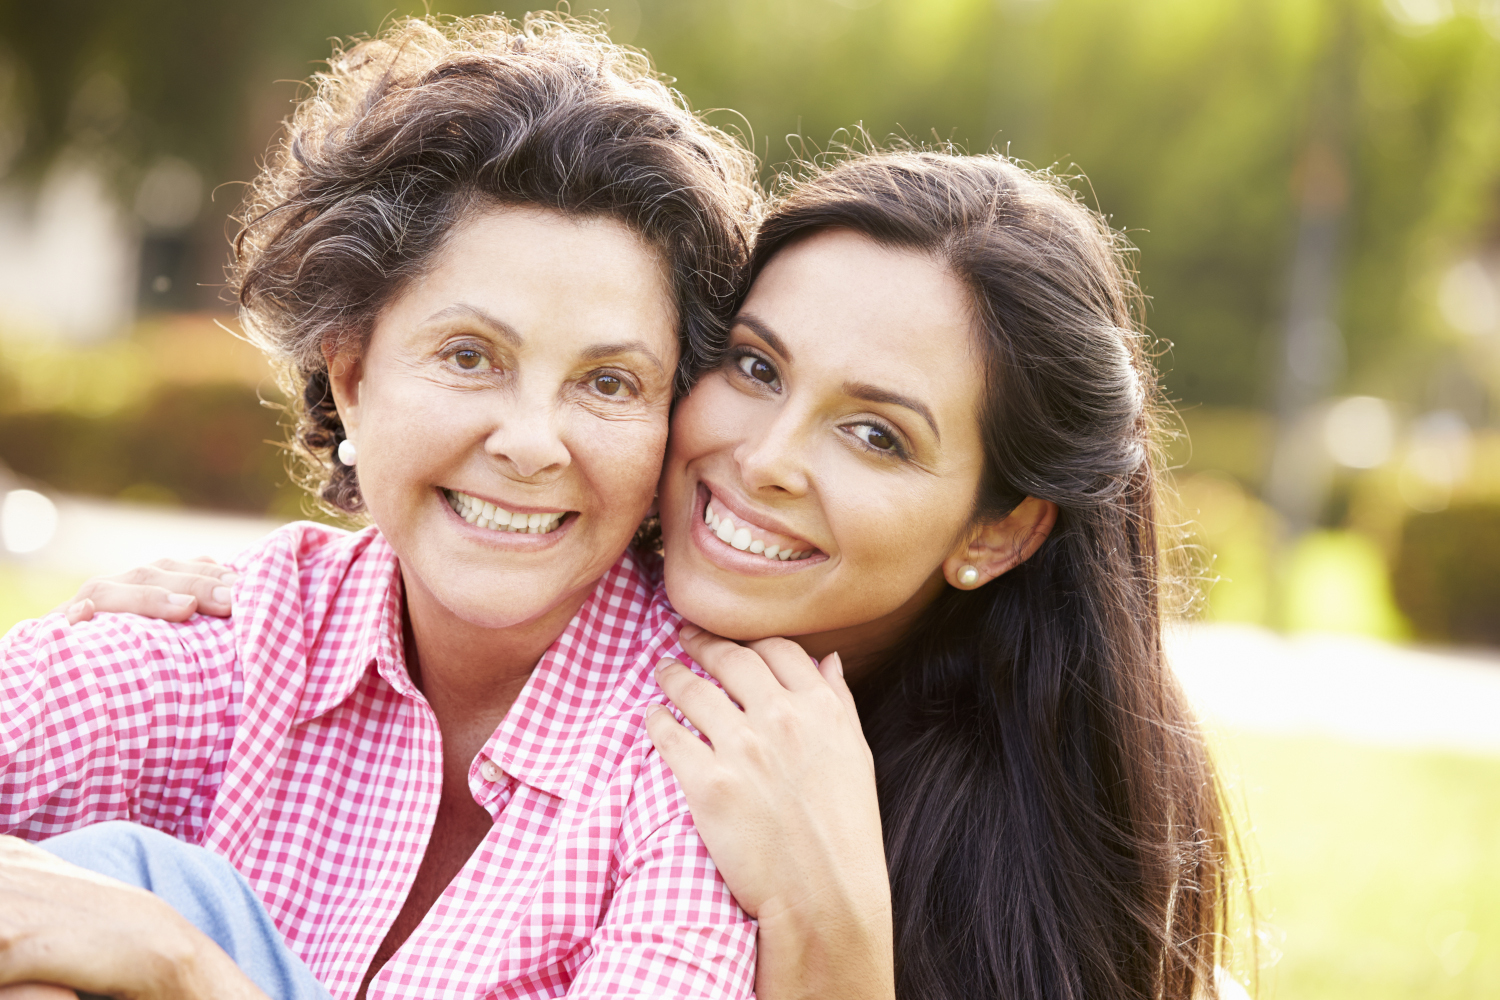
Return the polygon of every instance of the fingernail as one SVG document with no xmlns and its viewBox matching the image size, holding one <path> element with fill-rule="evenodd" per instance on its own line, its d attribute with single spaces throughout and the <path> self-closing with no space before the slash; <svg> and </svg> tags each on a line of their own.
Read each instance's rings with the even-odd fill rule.
<svg viewBox="0 0 1500 1000">
<path fill-rule="evenodd" d="M 702 633 L 703 629 L 691 623 L 684 623 L 680 631 L 681 637 L 690 639 Z"/>
<path fill-rule="evenodd" d="M 679 663 L 674 659 L 668 658 L 660 661 L 656 668 L 656 672 L 658 675 L 662 673 L 670 667 Z"/>
<path fill-rule="evenodd" d="M 79 601 L 70 606 L 67 610 L 67 617 L 71 618 L 76 614 L 81 614 L 86 608 L 86 601 Z"/>
<path fill-rule="evenodd" d="M 190 595 L 173 593 L 167 595 L 166 599 L 170 604 L 178 606 L 186 606 L 192 603 L 195 599 Z"/>
<path fill-rule="evenodd" d="M 231 585 L 237 582 L 239 578 L 237 574 L 229 571 L 221 576 L 221 582 L 227 585 Z"/>
<path fill-rule="evenodd" d="M 844 676 L 844 672 L 839 654 L 835 651 L 831 656 L 834 662 L 833 665 L 837 675 L 841 680 Z"/>
<path fill-rule="evenodd" d="M 231 597 L 231 592 L 229 588 L 224 586 L 220 586 L 215 588 L 212 593 L 212 597 L 215 602 L 225 604 L 229 604 Z"/>
</svg>

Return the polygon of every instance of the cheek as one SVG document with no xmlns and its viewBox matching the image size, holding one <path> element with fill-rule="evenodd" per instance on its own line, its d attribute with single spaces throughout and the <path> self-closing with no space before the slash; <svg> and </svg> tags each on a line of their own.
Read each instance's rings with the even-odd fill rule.
<svg viewBox="0 0 1500 1000">
<path fill-rule="evenodd" d="M 667 445 L 669 417 L 665 406 L 660 411 L 636 419 L 616 421 L 589 421 L 590 426 L 579 427 L 571 447 L 574 461 L 605 509 L 626 519 L 638 521 L 653 501 Z"/>
<path fill-rule="evenodd" d="M 722 377 L 711 374 L 696 386 L 689 396 L 680 402 L 673 416 L 669 463 L 674 466 L 714 453 L 732 449 L 737 442 L 748 417 L 747 411 L 754 403 L 724 383 Z"/>
<path fill-rule="evenodd" d="M 872 476 L 856 468 L 837 478 L 839 485 L 835 495 L 825 495 L 825 510 L 846 571 L 853 577 L 851 584 L 863 589 L 889 587 L 900 589 L 929 576 L 951 552 L 966 522 L 967 509 L 953 500 L 963 493 L 959 485 L 900 482 L 889 476 Z M 836 480 L 830 476 L 823 480 L 826 485 Z"/>
</svg>

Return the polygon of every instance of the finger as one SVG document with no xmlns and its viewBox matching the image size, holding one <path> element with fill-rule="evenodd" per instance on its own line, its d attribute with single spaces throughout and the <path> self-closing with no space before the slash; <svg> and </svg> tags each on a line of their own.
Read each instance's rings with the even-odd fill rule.
<svg viewBox="0 0 1500 1000">
<path fill-rule="evenodd" d="M 666 707 L 658 705 L 647 711 L 646 728 L 656 750 L 686 790 L 696 777 L 713 764 L 713 750 L 677 721 Z"/>
<path fill-rule="evenodd" d="M 128 613 L 174 622 L 186 621 L 198 609 L 198 599 L 193 593 L 183 593 L 159 586 L 117 582 L 109 580 L 96 580 L 85 587 L 88 597 L 97 612 Z"/>
<path fill-rule="evenodd" d="M 99 578 L 104 581 L 120 583 L 162 586 L 186 593 L 193 582 L 208 586 L 233 584 L 239 577 L 231 570 L 203 563 L 183 562 L 163 559 L 154 564 L 136 567 L 123 573 Z"/>
<path fill-rule="evenodd" d="M 222 579 L 227 576 L 235 576 L 234 571 L 208 556 L 201 556 L 191 560 L 179 560 L 167 558 L 157 560 L 152 563 L 151 567 L 174 573 L 182 573 Z"/>
<path fill-rule="evenodd" d="M 796 643 L 784 638 L 773 637 L 747 642 L 746 646 L 762 658 L 780 683 L 789 690 L 806 690 L 821 686 L 823 682 L 819 675 L 817 661 Z"/>
<path fill-rule="evenodd" d="M 742 705 L 762 702 L 784 693 L 784 688 L 760 655 L 740 644 L 694 627 L 691 631 L 685 629 L 679 634 L 685 651 L 711 676 L 717 680 L 735 701 Z"/>
<path fill-rule="evenodd" d="M 710 682 L 694 673 L 677 660 L 663 660 L 657 671 L 658 683 L 673 703 L 700 732 L 716 743 L 726 738 L 734 725 L 743 724 L 743 715 L 725 692 Z"/>
<path fill-rule="evenodd" d="M 822 659 L 817 668 L 819 673 L 838 697 L 853 720 L 859 725 L 857 704 L 844 676 L 841 658 L 835 651 Z"/>
<path fill-rule="evenodd" d="M 87 595 L 93 597 L 98 611 L 125 612 L 157 617 L 162 591 L 195 598 L 197 612 L 223 617 L 232 612 L 232 588 L 220 577 L 173 571 L 154 567 L 143 567 L 120 578 L 105 579 L 94 582 Z M 180 600 L 171 602 L 178 607 L 188 606 Z M 138 588 L 118 590 L 113 588 Z M 124 603 L 116 607 L 116 601 Z"/>
<path fill-rule="evenodd" d="M 91 620 L 95 611 L 95 606 L 92 600 L 85 599 L 69 605 L 66 611 L 66 617 L 69 624 L 74 625 Z"/>
<path fill-rule="evenodd" d="M 79 994 L 71 989 L 46 983 L 20 983 L 0 987 L 0 1000 L 78 1000 Z"/>
</svg>

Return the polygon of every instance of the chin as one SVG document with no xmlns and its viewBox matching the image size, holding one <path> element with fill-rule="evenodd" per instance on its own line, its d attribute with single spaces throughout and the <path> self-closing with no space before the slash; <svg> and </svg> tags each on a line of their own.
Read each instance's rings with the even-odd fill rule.
<svg viewBox="0 0 1500 1000">
<path fill-rule="evenodd" d="M 666 578 L 668 596 L 676 610 L 688 621 L 714 634 L 737 641 L 745 642 L 787 634 L 798 627 L 791 616 L 779 613 L 780 609 L 760 606 L 759 602 L 729 593 L 717 592 L 709 588 L 692 586 L 691 581 L 683 581 L 683 587 L 674 588 L 672 575 L 669 571 Z M 679 602 L 673 595 L 674 589 L 683 594 L 685 599 Z"/>
</svg>

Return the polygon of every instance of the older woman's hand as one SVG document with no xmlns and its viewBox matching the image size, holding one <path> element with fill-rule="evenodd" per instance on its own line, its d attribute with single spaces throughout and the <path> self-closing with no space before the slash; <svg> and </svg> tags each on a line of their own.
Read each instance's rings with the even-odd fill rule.
<svg viewBox="0 0 1500 1000">
<path fill-rule="evenodd" d="M 150 893 L 68 863 L 15 837 L 0 837 L 0 1000 L 52 1000 L 57 986 L 120 998 L 266 1000 L 265 996 L 216 945 L 161 900 Z"/>
<path fill-rule="evenodd" d="M 663 690 L 713 745 L 707 745 L 659 708 L 646 721 L 653 742 L 683 787 L 698 830 L 735 898 L 760 924 L 757 995 L 766 1000 L 805 996 L 877 998 L 893 995 L 891 906 L 872 758 L 836 653 L 817 665 L 798 645 L 782 638 L 740 645 L 687 625 L 681 634 L 685 650 L 725 688 L 721 690 L 675 661 L 664 661 L 657 674 Z"/>
</svg>

